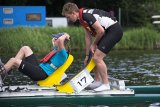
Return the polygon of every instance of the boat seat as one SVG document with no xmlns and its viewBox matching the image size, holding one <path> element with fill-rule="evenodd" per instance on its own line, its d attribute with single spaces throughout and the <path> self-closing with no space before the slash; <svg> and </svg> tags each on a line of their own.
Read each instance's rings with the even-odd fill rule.
<svg viewBox="0 0 160 107">
<path fill-rule="evenodd" d="M 51 74 L 51 75 L 44 80 L 41 80 L 36 83 L 40 86 L 49 87 L 51 87 L 57 85 L 62 85 L 60 83 L 62 78 L 65 73 L 66 69 L 70 66 L 73 61 L 73 59 L 74 59 L 72 55 L 69 54 L 69 55 L 65 63 Z"/>
</svg>

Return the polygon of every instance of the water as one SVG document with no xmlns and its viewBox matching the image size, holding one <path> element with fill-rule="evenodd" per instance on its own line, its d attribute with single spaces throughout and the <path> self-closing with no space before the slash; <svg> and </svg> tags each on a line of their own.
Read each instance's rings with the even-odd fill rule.
<svg viewBox="0 0 160 107">
<path fill-rule="evenodd" d="M 106 59 L 107 64 L 108 62 L 108 72 L 110 76 L 121 79 L 128 80 L 130 81 L 126 83 L 129 85 L 156 85 L 160 84 L 160 74 L 159 70 L 160 66 L 160 51 L 125 51 L 123 52 L 114 52 L 109 56 L 108 60 Z"/>
<path fill-rule="evenodd" d="M 137 50 L 139 51 L 114 51 L 110 52 L 108 56 L 105 59 L 108 69 L 108 73 L 110 77 L 118 78 L 119 79 L 128 80 L 126 83 L 126 85 L 159 85 L 160 83 L 160 70 L 159 72 L 160 66 L 160 52 L 159 50 L 153 51 L 143 51 Z M 31 84 L 35 84 L 35 82 L 31 81 L 28 77 L 16 71 L 10 73 L 4 81 L 5 85 L 18 85 Z M 82 54 L 73 54 L 76 60 L 75 60 L 67 72 L 68 73 L 76 74 L 77 73 L 84 67 L 83 63 L 83 59 L 84 59 Z M 124 105 L 124 107 L 133 106 L 131 107 L 142 106 L 143 105 L 143 107 L 156 107 L 160 106 L 160 103 L 158 102 L 154 102 L 156 103 L 149 104 L 145 104 Z M 83 107 L 86 105 L 77 105 L 75 106 Z M 107 105 L 100 105 L 103 107 L 107 107 Z M 53 105 L 50 107 L 54 107 Z M 118 107 L 118 106 L 119 105 L 115 106 Z"/>
</svg>

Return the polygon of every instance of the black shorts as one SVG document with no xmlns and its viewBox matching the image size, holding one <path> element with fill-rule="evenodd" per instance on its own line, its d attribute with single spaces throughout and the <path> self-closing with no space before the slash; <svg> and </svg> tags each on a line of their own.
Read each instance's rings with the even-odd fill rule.
<svg viewBox="0 0 160 107">
<path fill-rule="evenodd" d="M 39 65 L 39 63 L 35 55 L 33 54 L 29 56 L 22 60 L 22 61 L 18 69 L 18 70 L 26 75 L 32 79 L 32 80 L 37 81 L 46 79 L 48 77 L 46 73 L 43 71 Z"/>
<path fill-rule="evenodd" d="M 106 54 L 109 53 L 110 50 L 114 47 L 116 43 L 120 41 L 123 35 L 123 32 L 121 27 L 118 22 L 116 23 L 108 28 L 109 29 L 106 29 L 105 33 L 98 43 L 97 45 L 99 50 Z"/>
</svg>

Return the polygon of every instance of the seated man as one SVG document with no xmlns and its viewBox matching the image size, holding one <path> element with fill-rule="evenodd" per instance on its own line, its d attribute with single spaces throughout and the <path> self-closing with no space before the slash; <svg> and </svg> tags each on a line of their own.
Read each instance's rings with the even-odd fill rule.
<svg viewBox="0 0 160 107">
<path fill-rule="evenodd" d="M 14 67 L 18 68 L 18 70 L 26 75 L 32 79 L 32 80 L 37 81 L 46 79 L 49 75 L 50 75 L 67 60 L 68 56 L 68 54 L 65 48 L 65 40 L 69 40 L 69 35 L 66 33 L 61 33 L 58 37 L 57 35 L 52 39 L 52 43 L 54 47 L 53 52 L 54 50 L 54 56 L 53 54 L 49 60 L 50 61 L 44 61 L 42 58 L 41 62 L 38 61 L 35 55 L 29 46 L 23 46 L 19 51 L 16 56 L 10 59 L 7 63 L 3 65 L 3 64 L 0 60 L 0 74 L 2 74 L 11 71 L 12 68 Z"/>
</svg>

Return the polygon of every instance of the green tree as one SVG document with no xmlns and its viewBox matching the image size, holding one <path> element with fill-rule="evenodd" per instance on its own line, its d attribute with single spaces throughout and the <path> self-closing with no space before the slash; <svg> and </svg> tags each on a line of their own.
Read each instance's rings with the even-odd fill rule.
<svg viewBox="0 0 160 107">
<path fill-rule="evenodd" d="M 122 12 L 122 24 L 128 26 L 141 26 L 146 24 L 150 22 L 151 18 L 152 15 L 156 14 L 160 14 L 160 0 L 121 0 L 121 4 Z"/>
<path fill-rule="evenodd" d="M 160 0 L 0 0 L 0 5 L 3 6 L 46 6 L 46 9 L 47 17 L 57 17 L 61 16 L 61 13 L 63 5 L 67 2 L 73 2 L 77 4 L 79 6 L 77 7 L 92 8 L 97 8 L 102 9 L 108 11 L 114 11 L 116 17 L 118 18 L 118 9 L 121 8 L 122 15 L 121 20 L 123 26 L 143 26 L 151 21 L 151 16 L 156 14 L 160 14 Z"/>
<path fill-rule="evenodd" d="M 0 0 L 0 6 L 25 6 L 25 5 L 27 1 L 28 0 Z"/>
</svg>

